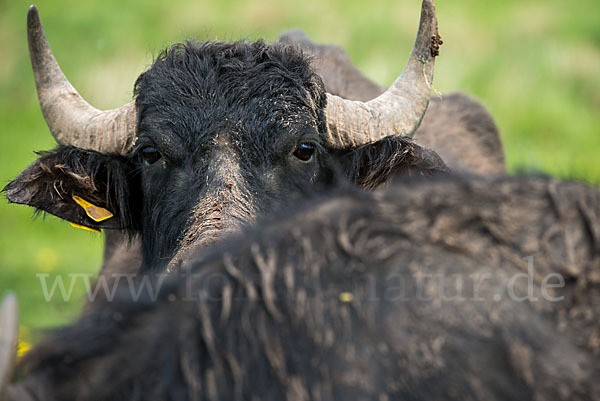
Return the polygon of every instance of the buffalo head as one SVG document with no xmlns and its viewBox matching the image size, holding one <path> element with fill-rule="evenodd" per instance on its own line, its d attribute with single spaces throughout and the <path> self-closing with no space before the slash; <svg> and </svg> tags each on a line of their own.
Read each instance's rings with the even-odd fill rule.
<svg viewBox="0 0 600 401">
<path fill-rule="evenodd" d="M 282 44 L 249 43 L 189 42 L 172 46 L 159 55 L 149 70 L 140 75 L 134 87 L 135 100 L 119 109 L 100 111 L 88 104 L 69 83 L 56 62 L 43 32 L 37 9 L 32 5 L 28 15 L 28 32 L 30 52 L 41 108 L 50 130 L 60 145 L 57 150 L 45 153 L 4 189 L 10 202 L 26 204 L 84 227 L 125 230 L 142 238 L 143 267 L 161 268 L 180 259 L 189 249 L 206 245 L 228 232 L 234 231 L 275 207 L 332 185 L 344 176 L 366 187 L 378 186 L 394 173 L 429 174 L 446 169 L 435 153 L 412 143 L 409 138 L 417 129 L 429 102 L 435 57 L 440 43 L 433 0 L 424 0 L 417 38 L 407 66 L 391 87 L 378 97 L 368 102 L 349 101 L 327 93 L 320 78 L 311 67 L 309 58 L 293 46 Z"/>
</svg>

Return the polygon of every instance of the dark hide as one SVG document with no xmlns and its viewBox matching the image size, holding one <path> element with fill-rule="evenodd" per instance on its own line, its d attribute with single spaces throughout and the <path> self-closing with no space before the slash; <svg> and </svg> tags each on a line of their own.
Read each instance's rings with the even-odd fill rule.
<svg viewBox="0 0 600 401">
<path fill-rule="evenodd" d="M 341 161 L 343 174 L 355 185 L 368 189 L 374 189 L 384 184 L 393 177 L 434 176 L 448 171 L 446 165 L 436 153 L 428 149 L 413 145 L 408 139 L 395 137 L 397 138 L 388 138 L 353 149 L 339 152 L 336 158 Z"/>
<path fill-rule="evenodd" d="M 23 361 L 24 380 L 11 389 L 11 399 L 71 400 L 381 400 L 600 400 L 599 328 L 600 192 L 583 185 L 544 178 L 454 179 L 404 181 L 372 193 L 344 193 L 315 201 L 236 239 L 186 265 L 164 283 L 155 302 L 147 297 L 134 303 L 125 287 L 114 302 L 103 305 L 71 327 L 63 328 L 32 350 Z M 508 296 L 511 279 L 529 271 L 525 256 L 535 258 L 531 288 L 522 276 L 510 287 L 520 297 L 530 290 L 539 301 L 518 301 Z M 555 302 L 543 299 L 540 289 L 545 276 L 553 272 L 565 278 L 565 286 L 549 289 L 549 296 L 565 298 Z"/>
<path fill-rule="evenodd" d="M 323 80 L 326 91 L 330 93 L 346 99 L 362 101 L 369 101 L 384 92 L 385 88 L 372 81 L 363 75 L 352 63 L 344 49 L 339 46 L 328 44 L 320 44 L 313 42 L 302 30 L 295 30 L 280 35 L 279 42 L 297 46 L 307 54 L 313 57 L 312 65 L 315 70 Z"/>
<path fill-rule="evenodd" d="M 30 205 L 79 224 L 124 229 L 142 239 L 143 270 L 162 269 L 184 259 L 192 249 L 208 245 L 225 235 L 253 222 L 257 216 L 331 187 L 347 176 L 367 188 L 382 184 L 391 174 L 401 173 L 426 175 L 447 170 L 438 156 L 403 138 L 391 138 L 357 149 L 331 150 L 322 138 L 327 126 L 324 114 L 326 96 L 321 79 L 314 73 L 305 55 L 295 47 L 281 44 L 268 45 L 260 41 L 229 43 L 212 42 L 177 44 L 160 54 L 150 69 L 140 76 L 135 85 L 138 132 L 136 146 L 128 158 L 95 155 L 91 152 L 62 147 L 36 162 L 6 188 L 9 201 Z M 71 199 L 70 194 L 81 190 L 90 201 L 112 210 L 117 217 L 95 225 Z M 294 155 L 299 146 L 308 143 L 314 147 L 314 155 L 304 162 Z M 71 189 L 71 170 L 87 181 Z M 158 157 L 150 164 L 143 154 L 151 148 Z M 63 174 L 60 166 L 66 163 L 68 171 Z M 46 164 L 51 166 L 52 175 L 46 173 Z M 118 190 L 111 190 L 112 181 Z"/>
<path fill-rule="evenodd" d="M 415 134 L 415 142 L 436 151 L 452 170 L 484 175 L 505 173 L 506 169 L 503 149 L 498 129 L 492 116 L 480 102 L 461 93 L 453 93 L 432 98 L 427 111 L 420 127 Z M 280 36 L 280 42 L 288 44 L 294 44 L 313 57 L 312 65 L 316 73 L 320 75 L 328 92 L 347 99 L 365 101 L 371 100 L 381 94 L 386 89 L 368 79 L 353 65 L 345 51 L 340 46 L 313 43 L 302 31 L 293 31 Z"/>
<path fill-rule="evenodd" d="M 414 141 L 420 145 L 436 151 L 452 170 L 482 175 L 499 175 L 507 173 L 503 148 L 498 128 L 493 118 L 486 108 L 479 101 L 460 93 L 452 93 L 431 98 L 430 104 L 419 129 L 414 136 Z"/>
</svg>

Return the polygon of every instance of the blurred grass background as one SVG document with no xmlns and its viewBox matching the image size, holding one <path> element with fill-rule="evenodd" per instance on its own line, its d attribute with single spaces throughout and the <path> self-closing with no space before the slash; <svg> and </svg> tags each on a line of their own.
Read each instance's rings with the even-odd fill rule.
<svg viewBox="0 0 600 401">
<path fill-rule="evenodd" d="M 437 6 L 443 45 L 436 66 L 435 89 L 441 93 L 459 90 L 478 97 L 491 111 L 500 127 L 510 169 L 538 169 L 561 177 L 573 177 L 595 183 L 600 181 L 600 1 L 584 0 L 575 3 L 565 0 L 506 0 L 499 2 L 483 2 L 479 0 L 438 0 Z M 188 38 L 230 40 L 264 38 L 271 42 L 287 29 L 302 28 L 313 40 L 342 45 L 360 70 L 380 84 L 390 84 L 404 65 L 416 33 L 420 0 L 305 0 L 301 3 L 290 0 L 220 0 L 122 1 L 38 0 L 38 5 L 50 43 L 67 76 L 85 98 L 98 108 L 113 108 L 131 100 L 131 90 L 136 77 L 148 66 L 159 49 Z M 56 275 L 71 273 L 96 273 L 101 262 L 102 237 L 73 228 L 53 217 L 32 219 L 32 209 L 8 204 L 5 199 L 0 199 L 0 295 L 9 290 L 16 291 L 22 308 L 22 323 L 26 329 L 47 327 L 71 321 L 81 309 L 84 287 L 80 281 L 74 290 L 73 301 L 66 303 L 56 296 L 51 303 L 45 303 L 37 273 Z M 27 51 L 25 25 L 28 3 L 21 0 L 0 0 L 0 180 L 2 187 L 35 159 L 34 150 L 51 149 L 54 145 L 39 109 Z"/>
</svg>

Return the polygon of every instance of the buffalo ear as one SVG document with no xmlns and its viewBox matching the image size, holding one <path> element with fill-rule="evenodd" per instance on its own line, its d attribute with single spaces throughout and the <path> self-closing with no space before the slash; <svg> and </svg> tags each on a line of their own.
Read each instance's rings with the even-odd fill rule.
<svg viewBox="0 0 600 401">
<path fill-rule="evenodd" d="M 80 226 L 95 229 L 105 228 L 133 230 L 132 200 L 129 195 L 131 191 L 131 168 L 124 157 L 100 154 L 96 152 L 72 147 L 59 147 L 56 151 L 41 153 L 38 159 L 3 189 L 8 200 L 13 203 L 29 205 L 40 211 L 46 212 Z"/>
<path fill-rule="evenodd" d="M 378 141 L 353 148 L 337 151 L 335 155 L 340 163 L 345 174 L 355 183 L 368 189 L 374 189 L 396 176 L 431 176 L 448 173 L 449 169 L 444 162 L 435 151 L 418 145 L 408 138 L 404 137 L 388 137 Z"/>
</svg>

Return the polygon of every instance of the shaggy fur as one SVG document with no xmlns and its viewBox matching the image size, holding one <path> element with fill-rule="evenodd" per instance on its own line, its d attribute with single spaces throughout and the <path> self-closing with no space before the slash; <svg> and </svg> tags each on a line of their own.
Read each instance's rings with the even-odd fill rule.
<svg viewBox="0 0 600 401">
<path fill-rule="evenodd" d="M 127 288 L 122 288 L 116 301 L 98 308 L 71 327 L 64 328 L 30 352 L 24 362 L 26 379 L 12 390 L 13 399 L 29 394 L 37 400 L 199 400 L 437 400 L 599 400 L 600 394 L 597 332 L 599 328 L 600 192 L 583 185 L 544 178 L 486 180 L 453 178 L 432 182 L 402 181 L 374 193 L 344 193 L 314 201 L 226 244 L 198 257 L 164 282 L 155 302 L 148 296 L 134 303 Z M 510 298 L 508 287 L 515 274 L 529 273 L 526 256 L 534 256 L 531 292 L 539 300 L 519 302 Z M 565 298 L 554 303 L 544 299 L 540 284 L 550 272 L 564 276 L 566 285 L 549 289 L 549 296 Z M 520 277 L 512 288 L 519 297 L 528 294 L 528 278 Z"/>
</svg>

